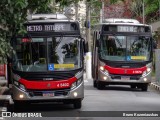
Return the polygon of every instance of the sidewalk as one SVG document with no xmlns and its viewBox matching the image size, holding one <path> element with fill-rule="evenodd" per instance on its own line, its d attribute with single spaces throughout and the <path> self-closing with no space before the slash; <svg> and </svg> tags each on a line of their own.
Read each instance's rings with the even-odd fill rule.
<svg viewBox="0 0 160 120">
<path fill-rule="evenodd" d="M 7 79 L 6 81 L 5 77 L 0 76 L 0 107 L 3 107 L 6 103 L 8 100 L 9 88 L 8 90 L 7 83 Z"/>
<path fill-rule="evenodd" d="M 160 83 L 156 81 L 155 77 L 152 77 L 152 83 L 150 85 L 155 88 L 155 89 L 160 91 Z"/>
<path fill-rule="evenodd" d="M 0 88 L 2 86 L 6 86 L 7 84 L 7 79 L 6 81 L 5 77 L 0 76 Z"/>
<path fill-rule="evenodd" d="M 5 77 L 0 76 L 0 95 L 3 95 L 6 91 L 8 88 L 6 87 L 7 85 L 7 79 L 6 81 Z"/>
</svg>

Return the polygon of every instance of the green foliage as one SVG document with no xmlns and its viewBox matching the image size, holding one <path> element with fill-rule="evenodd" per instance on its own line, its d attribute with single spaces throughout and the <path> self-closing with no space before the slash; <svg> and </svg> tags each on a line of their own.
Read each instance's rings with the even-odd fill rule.
<svg viewBox="0 0 160 120">
<path fill-rule="evenodd" d="M 98 0 L 92 0 L 92 2 L 90 2 L 91 6 L 91 27 L 96 24 L 99 23 L 100 17 L 100 11 L 102 8 L 102 2 Z"/>
<path fill-rule="evenodd" d="M 0 63 L 5 63 L 6 61 L 6 57 L 9 56 L 12 49 L 10 45 L 11 36 L 12 37 L 18 35 L 16 34 L 20 34 L 24 33 L 23 24 L 26 20 L 26 17 L 29 11 L 31 12 L 29 13 L 42 11 L 47 12 L 49 11 L 48 6 L 49 3 L 50 5 L 51 0 L 40 0 L 42 1 L 34 0 L 0 0 L 0 59 Z"/>
<path fill-rule="evenodd" d="M 154 13 L 156 11 L 158 11 L 160 2 L 159 0 L 146 0 L 144 1 L 145 3 L 145 14 L 148 15 Z"/>
<path fill-rule="evenodd" d="M 143 1 L 144 1 L 144 6 L 145 4 L 144 8 L 145 8 L 144 14 L 145 13 L 146 22 L 150 22 L 151 20 L 156 19 L 156 16 L 158 19 L 158 14 L 156 14 L 158 11 L 160 4 L 160 0 L 115 0 L 110 0 L 110 4 L 114 4 L 118 2 L 128 2 L 126 1 L 130 2 L 130 9 L 132 12 L 134 18 L 142 18 L 143 11 L 142 10 Z"/>
</svg>

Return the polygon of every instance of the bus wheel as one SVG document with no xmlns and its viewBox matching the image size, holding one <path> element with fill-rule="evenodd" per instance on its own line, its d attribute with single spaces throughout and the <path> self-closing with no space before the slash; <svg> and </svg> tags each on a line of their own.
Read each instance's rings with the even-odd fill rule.
<svg viewBox="0 0 160 120">
<path fill-rule="evenodd" d="M 80 109 L 82 105 L 81 99 L 80 101 L 79 99 L 75 101 L 74 104 L 74 108 L 76 109 Z"/>
<path fill-rule="evenodd" d="M 105 87 L 106 86 L 102 83 L 98 82 L 97 85 L 97 87 L 99 90 L 103 90 Z"/>
<path fill-rule="evenodd" d="M 141 88 L 142 90 L 143 91 L 147 91 L 148 89 L 148 84 L 142 84 Z"/>
<path fill-rule="evenodd" d="M 97 81 L 95 80 L 93 80 L 93 86 L 96 87 L 97 87 Z"/>
<path fill-rule="evenodd" d="M 136 87 L 136 85 L 130 85 L 132 89 L 135 89 Z"/>
</svg>

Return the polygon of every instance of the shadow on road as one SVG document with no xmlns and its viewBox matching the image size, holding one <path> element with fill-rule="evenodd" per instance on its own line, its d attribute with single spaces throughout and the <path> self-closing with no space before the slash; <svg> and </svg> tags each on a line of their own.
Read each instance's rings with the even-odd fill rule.
<svg viewBox="0 0 160 120">
<path fill-rule="evenodd" d="M 17 112 L 32 112 L 30 111 L 35 112 L 43 112 L 47 111 L 46 112 L 50 111 L 54 112 L 53 111 L 57 112 L 55 111 L 59 112 L 57 111 L 69 111 L 73 112 L 71 111 L 76 111 L 76 109 L 74 109 L 72 104 L 65 104 L 49 103 L 33 103 L 29 104 L 26 104 L 28 105 L 14 107 L 14 106 L 13 104 L 9 106 L 9 107 L 8 111 Z"/>
<path fill-rule="evenodd" d="M 137 88 L 130 88 L 130 86 L 120 85 L 111 85 L 107 86 L 106 84 L 105 88 L 101 89 L 104 90 L 108 90 L 121 91 L 129 91 L 138 92 L 142 92 L 142 90 Z M 87 85 L 86 87 L 85 85 L 85 90 L 97 90 L 99 89 L 95 88 L 91 85 Z"/>
</svg>

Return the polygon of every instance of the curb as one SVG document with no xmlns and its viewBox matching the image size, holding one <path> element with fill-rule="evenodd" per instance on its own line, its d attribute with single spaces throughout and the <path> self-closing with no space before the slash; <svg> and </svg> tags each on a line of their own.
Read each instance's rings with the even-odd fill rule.
<svg viewBox="0 0 160 120">
<path fill-rule="evenodd" d="M 8 96 L 6 95 L 0 95 L 0 107 L 2 107 L 7 106 L 7 105 L 9 102 Z"/>
<path fill-rule="evenodd" d="M 149 84 L 157 90 L 160 91 L 160 85 L 159 85 L 155 82 L 151 82 L 153 83 Z"/>
<path fill-rule="evenodd" d="M 0 87 L 7 86 L 7 80 L 1 80 L 0 78 Z"/>
<path fill-rule="evenodd" d="M 9 92 L 9 88 L 5 86 L 3 87 L 0 86 L 0 95 L 7 95 L 11 92 Z"/>
</svg>

